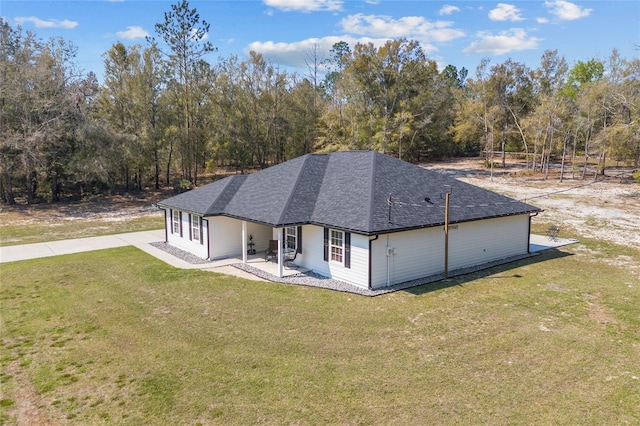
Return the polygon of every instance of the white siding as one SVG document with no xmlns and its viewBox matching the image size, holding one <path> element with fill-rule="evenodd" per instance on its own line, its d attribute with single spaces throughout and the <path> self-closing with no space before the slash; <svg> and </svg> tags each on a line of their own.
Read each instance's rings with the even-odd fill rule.
<svg viewBox="0 0 640 426">
<path fill-rule="evenodd" d="M 450 230 L 449 237 L 449 269 L 453 270 L 481 264 L 528 252 L 529 230 L 529 214 L 464 223 L 459 225 L 457 229 Z"/>
<path fill-rule="evenodd" d="M 271 238 L 272 232 L 272 227 L 251 222 L 247 222 L 247 240 L 249 235 L 253 235 L 253 241 L 255 244 L 254 249 L 258 252 L 267 250 L 269 242 Z M 241 238 L 240 234 L 237 238 Z"/>
<path fill-rule="evenodd" d="M 383 235 L 372 243 L 372 288 L 379 288 L 443 272 L 444 268 L 444 227 L 438 227 Z M 482 264 L 516 255 L 528 253 L 529 214 L 498 218 L 458 224 L 449 229 L 449 271 Z M 392 254 L 387 257 L 387 247 L 393 248 Z"/>
<path fill-rule="evenodd" d="M 209 225 L 210 259 L 219 259 L 238 256 L 242 256 L 243 250 L 246 250 L 246 243 L 243 244 L 242 237 L 242 223 L 240 220 L 219 216 L 214 217 L 208 217 Z"/>
<path fill-rule="evenodd" d="M 166 217 L 167 235 L 168 243 L 173 246 L 193 254 L 201 258 L 207 258 L 207 235 L 206 220 L 203 220 L 203 229 L 202 233 L 204 242 L 190 239 L 191 233 L 189 218 L 189 213 L 183 211 L 181 223 L 182 231 L 182 238 L 179 233 L 173 233 L 173 228 L 171 220 L 172 216 L 169 210 L 167 210 Z M 173 209 L 173 215 L 178 216 L 180 215 L 179 211 Z M 198 220 L 198 216 L 193 215 L 194 220 Z"/>
<path fill-rule="evenodd" d="M 369 258 L 368 253 L 369 237 L 351 233 L 351 268 L 345 268 L 343 264 L 331 261 L 324 261 L 324 234 L 323 227 L 307 225 L 303 227 L 303 253 L 298 255 L 295 263 L 312 270 L 322 275 L 353 284 L 364 288 L 368 288 L 368 280 Z"/>
<path fill-rule="evenodd" d="M 418 230 L 382 235 L 372 243 L 372 288 L 379 288 L 435 274 L 443 270 L 444 260 L 444 234 L 441 228 L 428 228 Z M 387 256 L 387 248 L 391 249 L 391 254 Z"/>
</svg>

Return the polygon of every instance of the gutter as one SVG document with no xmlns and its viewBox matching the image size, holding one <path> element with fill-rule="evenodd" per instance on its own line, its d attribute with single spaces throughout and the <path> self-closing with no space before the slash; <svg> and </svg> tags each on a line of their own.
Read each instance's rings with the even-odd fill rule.
<svg viewBox="0 0 640 426">
<path fill-rule="evenodd" d="M 379 239 L 379 235 L 375 235 L 375 238 L 371 239 L 369 239 L 369 250 L 368 257 L 369 255 L 368 270 L 368 289 L 371 290 L 372 288 L 372 242 L 377 240 Z"/>
<path fill-rule="evenodd" d="M 529 214 L 528 228 L 527 239 L 527 254 L 531 254 L 530 247 L 531 226 L 531 219 L 532 217 L 536 217 L 540 212 L 545 210 L 539 210 L 537 211 Z"/>
</svg>

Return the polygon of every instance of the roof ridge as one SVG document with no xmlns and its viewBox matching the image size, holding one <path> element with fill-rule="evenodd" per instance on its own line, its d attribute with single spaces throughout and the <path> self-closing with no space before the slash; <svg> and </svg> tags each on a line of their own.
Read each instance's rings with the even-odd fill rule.
<svg viewBox="0 0 640 426">
<path fill-rule="evenodd" d="M 205 211 L 205 215 L 209 213 L 213 208 L 219 200 L 225 196 L 228 189 L 234 182 L 238 180 L 245 180 L 247 175 L 234 175 L 229 177 L 228 182 L 226 182 L 224 186 L 220 191 L 217 197 L 210 203 L 208 208 Z M 219 210 L 223 213 L 229 201 Z"/>
<path fill-rule="evenodd" d="M 367 231 L 371 231 L 373 227 L 373 213 L 375 197 L 375 188 L 376 166 L 377 161 L 376 151 L 370 150 L 373 157 L 371 164 L 372 164 L 371 177 L 370 194 L 369 208 L 367 214 L 368 216 L 365 223 L 366 223 L 368 228 Z"/>
<path fill-rule="evenodd" d="M 290 192 L 286 202 L 281 212 L 277 222 L 279 224 L 283 223 L 285 217 L 289 209 L 289 207 L 295 195 L 298 186 L 300 182 L 300 178 L 303 171 L 312 154 L 305 154 L 304 157 L 305 157 L 303 162 L 299 169 L 298 173 L 296 177 L 294 185 Z"/>
</svg>

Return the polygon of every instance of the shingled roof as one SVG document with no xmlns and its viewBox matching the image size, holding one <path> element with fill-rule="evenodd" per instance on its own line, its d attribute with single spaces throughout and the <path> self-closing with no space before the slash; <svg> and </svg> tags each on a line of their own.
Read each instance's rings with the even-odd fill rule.
<svg viewBox="0 0 640 426">
<path fill-rule="evenodd" d="M 368 235 L 444 225 L 444 192 L 451 192 L 449 218 L 450 224 L 491 218 L 538 212 L 538 208 L 496 193 L 374 151 L 343 151 L 329 154 L 308 154 L 252 174 L 232 176 L 170 198 L 157 204 L 163 208 L 173 208 L 204 216 L 225 216 L 278 227 L 312 224 Z"/>
</svg>

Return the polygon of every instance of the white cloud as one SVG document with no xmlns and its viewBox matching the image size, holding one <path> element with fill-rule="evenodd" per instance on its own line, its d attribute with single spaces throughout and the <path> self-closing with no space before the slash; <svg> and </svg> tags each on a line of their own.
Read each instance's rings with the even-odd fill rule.
<svg viewBox="0 0 640 426">
<path fill-rule="evenodd" d="M 444 5 L 439 11 L 439 15 L 449 15 L 453 13 L 454 12 L 459 12 L 460 10 L 460 8 L 456 6 L 450 5 Z"/>
<path fill-rule="evenodd" d="M 275 63 L 287 66 L 306 69 L 305 58 L 316 45 L 319 57 L 329 58 L 331 50 L 334 44 L 343 41 L 347 43 L 351 49 L 358 43 L 371 43 L 377 47 L 383 46 L 388 40 L 383 38 L 377 39 L 365 37 L 361 38 L 356 38 L 349 36 L 330 36 L 321 38 L 311 38 L 297 42 L 287 43 L 269 41 L 263 42 L 257 41 L 249 44 L 245 49 L 245 54 L 254 51 L 262 54 L 268 59 Z"/>
<path fill-rule="evenodd" d="M 192 29 L 191 32 L 191 38 L 196 41 L 203 41 L 208 39 L 209 37 L 208 33 L 205 33 L 200 37 L 198 39 L 197 35 L 197 31 L 196 29 Z"/>
<path fill-rule="evenodd" d="M 574 20 L 586 17 L 590 15 L 593 9 L 586 9 L 579 6 L 573 3 L 563 0 L 558 0 L 556 1 L 545 1 L 545 6 L 550 9 L 550 13 L 554 15 L 561 20 Z"/>
<path fill-rule="evenodd" d="M 497 36 L 487 32 L 478 32 L 476 35 L 480 40 L 472 42 L 471 45 L 463 50 L 463 54 L 479 54 L 500 55 L 515 51 L 529 50 L 537 48 L 539 43 L 542 39 L 528 36 L 525 30 L 520 28 L 512 28 L 512 29 L 500 32 Z"/>
<path fill-rule="evenodd" d="M 549 23 L 549 19 L 543 17 L 540 17 L 536 18 L 536 21 L 541 24 L 545 24 Z"/>
<path fill-rule="evenodd" d="M 126 31 L 121 31 L 116 33 L 117 36 L 124 39 L 135 39 L 149 37 L 149 33 L 139 26 L 128 26 Z"/>
<path fill-rule="evenodd" d="M 40 28 L 57 28 L 72 29 L 78 26 L 78 22 L 74 21 L 66 20 L 66 19 L 61 21 L 53 19 L 47 20 L 43 20 L 33 16 L 28 17 L 16 17 L 15 20 L 18 24 L 22 25 L 27 22 L 32 23 L 35 27 Z"/>
<path fill-rule="evenodd" d="M 286 11 L 316 12 L 319 11 L 338 11 L 342 10 L 343 0 L 263 0 L 265 5 L 281 10 Z"/>
<path fill-rule="evenodd" d="M 523 19 L 518 8 L 513 5 L 503 3 L 499 3 L 496 8 L 489 12 L 489 18 L 493 21 L 522 21 Z"/>
<path fill-rule="evenodd" d="M 446 21 L 438 21 L 434 23 L 427 20 L 424 17 L 414 16 L 403 17 L 397 20 L 388 16 L 380 15 L 369 15 L 357 14 L 348 16 L 341 21 L 342 28 L 347 33 L 369 36 L 376 38 L 398 38 L 402 37 L 418 40 L 422 42 L 447 42 L 464 36 L 466 34 L 461 30 L 450 28 L 454 22 Z"/>
</svg>

